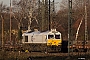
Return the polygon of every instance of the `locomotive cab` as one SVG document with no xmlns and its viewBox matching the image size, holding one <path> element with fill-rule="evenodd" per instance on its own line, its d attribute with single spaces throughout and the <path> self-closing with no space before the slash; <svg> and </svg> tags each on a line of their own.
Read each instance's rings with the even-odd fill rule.
<svg viewBox="0 0 90 60">
<path fill-rule="evenodd" d="M 50 32 L 47 36 L 47 46 L 60 46 L 62 42 L 61 35 L 61 33 L 56 31 L 57 32 L 52 33 L 54 32 Z"/>
<path fill-rule="evenodd" d="M 61 51 L 62 41 L 61 37 L 61 33 L 57 31 L 50 31 L 47 35 L 47 52 L 60 52 Z"/>
</svg>

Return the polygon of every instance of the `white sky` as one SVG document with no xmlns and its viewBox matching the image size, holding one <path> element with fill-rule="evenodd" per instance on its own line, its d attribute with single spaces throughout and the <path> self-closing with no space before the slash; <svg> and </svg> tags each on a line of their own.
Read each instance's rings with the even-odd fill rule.
<svg viewBox="0 0 90 60">
<path fill-rule="evenodd" d="M 9 6 L 10 0 L 0 0 L 0 4 L 2 2 L 7 5 Z M 55 0 L 55 2 L 61 2 L 61 0 Z M 51 0 L 51 1 L 52 1 L 53 0 Z"/>
<path fill-rule="evenodd" d="M 10 2 L 10 0 L 0 0 L 0 4 L 2 1 L 3 3 L 4 4 L 9 6 Z"/>
<path fill-rule="evenodd" d="M 10 0 L 0 0 L 0 4 L 2 1 L 3 3 L 4 4 L 8 6 L 10 6 Z M 63 0 L 55 0 L 56 3 L 59 2 L 56 6 L 56 10 L 60 9 L 60 2 Z M 11 1 L 12 1 L 13 0 L 11 0 Z M 52 1 L 53 0 L 51 0 L 51 1 Z"/>
</svg>

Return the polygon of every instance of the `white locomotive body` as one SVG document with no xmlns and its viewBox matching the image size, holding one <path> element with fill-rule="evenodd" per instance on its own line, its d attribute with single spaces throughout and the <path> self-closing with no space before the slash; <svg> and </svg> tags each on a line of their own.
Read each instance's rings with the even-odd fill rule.
<svg viewBox="0 0 90 60">
<path fill-rule="evenodd" d="M 46 39 L 46 35 L 49 33 L 47 32 L 40 33 L 38 30 L 38 32 L 26 33 L 23 34 L 22 44 L 23 43 L 46 43 L 47 42 Z"/>
</svg>

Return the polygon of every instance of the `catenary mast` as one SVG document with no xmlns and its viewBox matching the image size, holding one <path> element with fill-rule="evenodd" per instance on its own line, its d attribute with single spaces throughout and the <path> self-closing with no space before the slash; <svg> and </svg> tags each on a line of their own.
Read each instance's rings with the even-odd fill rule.
<svg viewBox="0 0 90 60">
<path fill-rule="evenodd" d="M 85 10 L 85 37 L 83 45 L 84 49 L 85 48 L 85 44 L 88 39 L 88 35 L 87 32 L 88 34 L 87 27 L 87 11 L 86 0 L 84 0 L 84 2 L 85 8 L 84 6 Z"/>
<path fill-rule="evenodd" d="M 1 14 L 2 24 L 2 49 L 3 51 L 4 41 L 4 20 Z"/>
<path fill-rule="evenodd" d="M 70 57 L 70 52 L 73 52 L 73 48 L 69 48 L 73 45 L 72 34 L 72 0 L 68 0 L 68 9 L 69 7 L 68 14 L 68 53 Z"/>
<path fill-rule="evenodd" d="M 12 28 L 11 23 L 11 0 L 10 1 L 10 40 L 12 43 L 11 38 L 11 26 Z"/>
</svg>

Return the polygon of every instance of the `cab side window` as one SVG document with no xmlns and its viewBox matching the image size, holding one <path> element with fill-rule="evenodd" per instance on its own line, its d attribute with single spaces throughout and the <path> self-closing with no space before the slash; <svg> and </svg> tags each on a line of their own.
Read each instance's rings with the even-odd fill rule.
<svg viewBox="0 0 90 60">
<path fill-rule="evenodd" d="M 25 36 L 25 42 L 28 42 L 28 36 Z"/>
</svg>

